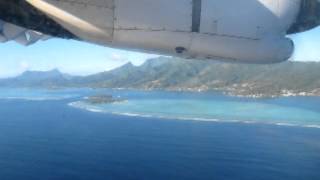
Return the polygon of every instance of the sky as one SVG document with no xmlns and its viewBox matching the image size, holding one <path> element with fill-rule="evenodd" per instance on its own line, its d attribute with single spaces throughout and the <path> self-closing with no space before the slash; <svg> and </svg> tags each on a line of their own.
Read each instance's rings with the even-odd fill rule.
<svg viewBox="0 0 320 180">
<path fill-rule="evenodd" d="M 22 46 L 14 42 L 9 42 L 0 44 L 0 78 L 16 76 L 27 70 L 40 71 L 45 71 L 53 69 L 58 69 L 62 72 L 74 75 L 87 75 L 109 70 L 120 66 L 129 62 L 131 62 L 135 65 L 140 65 L 147 59 L 159 56 L 157 55 L 147 54 L 114 49 L 78 41 L 70 40 L 66 40 L 53 38 L 46 41 L 40 41 L 28 47 Z M 295 43 L 295 48 L 296 50 L 292 58 L 293 61 L 320 61 L 320 28 L 317 28 L 310 31 L 291 36 Z"/>
</svg>

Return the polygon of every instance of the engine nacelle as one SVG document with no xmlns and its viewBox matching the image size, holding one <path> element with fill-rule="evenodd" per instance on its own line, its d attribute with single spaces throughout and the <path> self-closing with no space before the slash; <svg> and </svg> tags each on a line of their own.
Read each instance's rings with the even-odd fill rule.
<svg viewBox="0 0 320 180">
<path fill-rule="evenodd" d="M 285 61 L 290 58 L 294 50 L 294 45 L 292 40 L 284 37 L 260 39 L 259 40 L 243 38 L 239 38 L 222 36 L 214 36 L 207 34 L 201 34 L 197 33 L 193 34 L 180 32 L 164 32 L 160 31 L 148 32 L 138 30 L 132 31 L 123 31 L 115 31 L 115 41 L 113 46 L 134 50 L 144 49 L 147 52 L 155 52 L 168 55 L 180 56 L 185 58 L 206 59 L 214 59 L 218 60 L 251 63 L 275 63 Z"/>
</svg>

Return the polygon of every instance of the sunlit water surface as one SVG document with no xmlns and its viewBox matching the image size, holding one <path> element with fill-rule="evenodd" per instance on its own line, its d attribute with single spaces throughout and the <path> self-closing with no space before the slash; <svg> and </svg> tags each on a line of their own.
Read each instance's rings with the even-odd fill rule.
<svg viewBox="0 0 320 180">
<path fill-rule="evenodd" d="M 152 92 L 117 90 L 70 89 L 57 90 L 29 89 L 0 89 L 0 179 L 8 180 L 33 179 L 135 179 L 264 179 L 268 180 L 277 179 L 320 179 L 319 169 L 320 165 L 320 99 L 316 97 L 296 97 L 269 99 L 254 99 L 230 97 L 224 96 L 218 93 L 180 93 L 156 91 Z M 96 94 L 111 94 L 126 101 L 110 104 L 88 104 L 83 98 Z"/>
</svg>

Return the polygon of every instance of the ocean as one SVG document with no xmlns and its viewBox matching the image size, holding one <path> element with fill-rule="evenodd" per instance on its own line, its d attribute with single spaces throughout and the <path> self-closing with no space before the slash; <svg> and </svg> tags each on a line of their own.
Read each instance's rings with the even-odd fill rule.
<svg viewBox="0 0 320 180">
<path fill-rule="evenodd" d="M 74 89 L 57 90 L 27 89 L 0 89 L 0 180 L 44 180 L 78 180 L 104 180 L 108 179 L 133 180 L 193 179 L 250 180 L 283 180 L 287 179 L 294 180 L 306 179 L 311 180 L 320 180 L 320 97 L 292 97 L 268 99 L 257 99 L 229 97 L 216 92 L 200 93 L 149 91 Z M 83 98 L 91 95 L 104 93 L 125 99 L 126 101 L 112 104 L 94 105 L 86 103 Z"/>
</svg>

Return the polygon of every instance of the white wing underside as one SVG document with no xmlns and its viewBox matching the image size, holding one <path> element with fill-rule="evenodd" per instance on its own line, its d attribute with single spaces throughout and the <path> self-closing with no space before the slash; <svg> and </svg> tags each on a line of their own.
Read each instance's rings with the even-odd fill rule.
<svg viewBox="0 0 320 180">
<path fill-rule="evenodd" d="M 27 46 L 35 43 L 40 40 L 46 40 L 52 37 L 42 34 L 42 33 L 35 31 L 26 29 L 0 20 L 0 42 L 4 43 L 12 40 L 22 45 L 23 45 Z"/>
<path fill-rule="evenodd" d="M 264 63 L 272 63 L 285 61 L 291 56 L 294 50 L 294 42 L 286 37 L 287 31 L 297 19 L 301 11 L 301 0 L 23 0 L 24 4 L 10 3 L 6 0 L 0 0 L 3 4 L 20 10 L 14 22 L 6 16 L 12 16 L 12 12 L 2 8 L 3 20 L 26 27 L 25 28 L 0 21 L 0 42 L 13 40 L 23 45 L 29 45 L 41 40 L 49 39 L 46 34 L 62 38 L 79 40 L 105 46 L 150 53 L 177 56 L 185 58 L 202 59 L 217 59 L 235 62 Z M 317 0 L 304 0 L 313 2 Z"/>
</svg>

